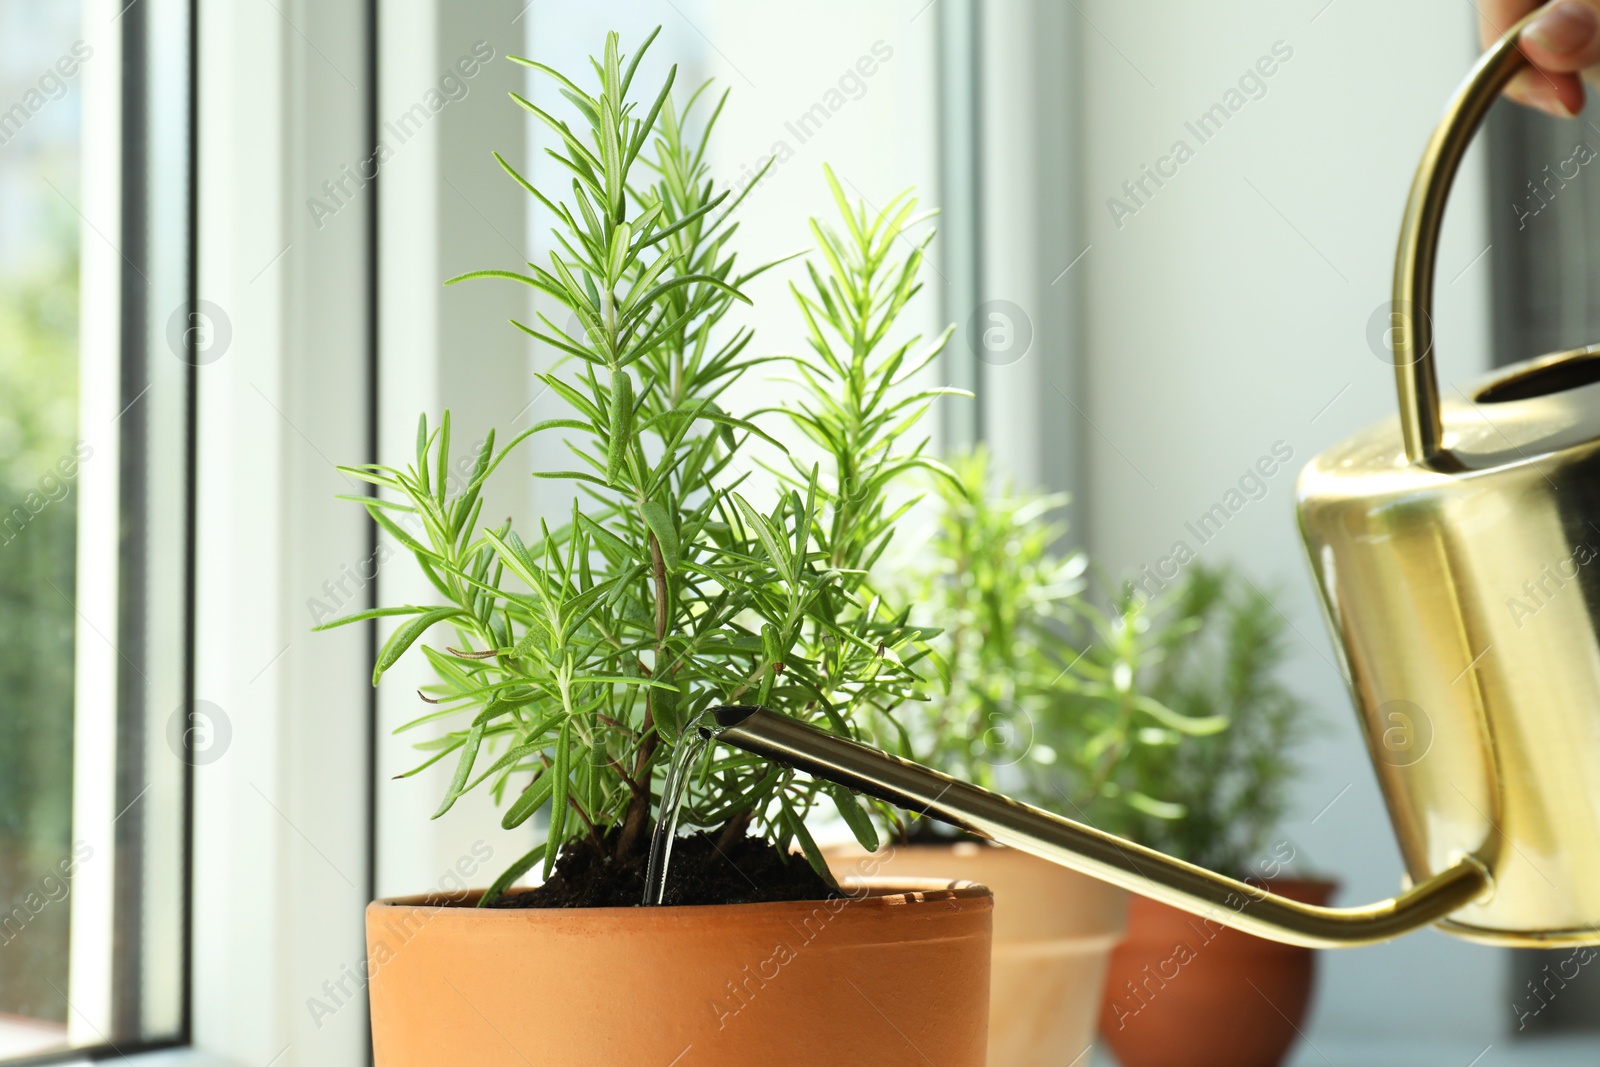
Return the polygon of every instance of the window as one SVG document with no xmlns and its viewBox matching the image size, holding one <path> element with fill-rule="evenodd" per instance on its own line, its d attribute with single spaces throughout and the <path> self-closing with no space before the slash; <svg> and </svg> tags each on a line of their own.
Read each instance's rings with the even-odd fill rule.
<svg viewBox="0 0 1600 1067">
<path fill-rule="evenodd" d="M 208 343 L 205 325 L 191 314 L 189 125 L 190 15 L 186 1 L 54 3 L 0 0 L 0 906 L 0 1061 L 99 1047 L 121 1052 L 174 1042 L 185 1032 L 186 828 L 190 766 L 205 755 L 207 725 L 188 708 L 191 379 Z"/>
</svg>

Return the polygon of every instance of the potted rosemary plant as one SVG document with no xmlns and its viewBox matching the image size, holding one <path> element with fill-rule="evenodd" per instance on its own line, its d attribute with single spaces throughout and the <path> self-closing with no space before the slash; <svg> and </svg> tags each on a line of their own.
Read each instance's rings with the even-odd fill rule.
<svg viewBox="0 0 1600 1067">
<path fill-rule="evenodd" d="M 923 641 L 931 654 L 918 661 L 932 698 L 896 717 L 870 718 L 876 744 L 953 775 L 1094 825 L 1103 825 L 1107 812 L 1140 811 L 1166 816 L 1173 808 L 1123 773 L 1124 765 L 1147 745 L 1221 729 L 1227 720 L 1211 715 L 1183 716 L 1143 692 L 1157 640 L 1145 601 L 1124 597 L 1110 614 L 1097 611 L 1084 596 L 1088 567 L 1084 555 L 1056 551 L 1066 527 L 1057 519 L 1066 497 L 1019 493 L 993 476 L 982 449 L 952 463 L 958 479 L 936 481 L 937 525 L 921 561 L 899 569 L 918 578 L 901 592 L 944 628 Z M 992 1067 L 1042 1067 L 1070 1061 L 1092 1043 L 1110 954 L 1126 926 L 1127 893 L 1030 855 L 952 834 L 946 826 L 882 809 L 894 845 L 878 855 L 888 873 L 976 880 L 995 892 L 989 1057 Z M 842 862 L 859 862 L 861 853 L 847 848 L 832 852 Z"/>
<path fill-rule="evenodd" d="M 1172 810 L 1143 811 L 1131 807 L 1104 813 L 1107 828 L 1182 859 L 1303 902 L 1325 905 L 1337 886 L 1327 881 L 1294 876 L 1297 849 L 1279 832 L 1298 767 L 1289 754 L 1310 728 L 1307 706 L 1275 677 L 1286 653 L 1286 623 L 1267 596 L 1229 569 L 1194 567 L 1168 600 L 1159 634 L 1160 655 L 1148 682 L 1152 695 L 1188 716 L 1227 715 L 1228 730 L 1181 744 L 1140 747 L 1118 770 L 1130 789 L 1162 787 Z M 1270 942 L 1137 896 L 1131 901 L 1128 937 L 1114 952 L 1100 1019 L 1101 1032 L 1124 1067 L 1154 1067 L 1180 1061 L 1204 1067 L 1276 1067 L 1291 1048 L 1311 1001 L 1315 950 Z M 1226 1028 L 1212 1025 L 1223 1014 L 1234 1022 Z"/>
<path fill-rule="evenodd" d="M 991 897 L 982 887 L 872 879 L 875 861 L 835 879 L 806 826 L 825 791 L 870 851 L 879 836 L 858 797 L 701 739 L 700 715 L 714 704 L 760 701 L 847 736 L 918 694 L 916 632 L 867 577 L 893 532 L 893 487 L 934 463 L 904 438 L 935 395 L 907 383 L 944 343 L 894 337 L 897 316 L 914 295 L 927 237 L 908 239 L 916 202 L 902 195 L 878 213 L 846 198 L 829 172 L 840 223 L 812 223 L 821 252 L 795 293 L 811 330 L 812 354 L 786 358 L 798 398 L 761 411 L 734 411 L 730 387 L 768 362 L 736 319 L 748 281 L 774 264 L 741 267 L 731 245 L 737 200 L 709 178 L 705 145 L 723 103 L 698 90 L 678 105 L 671 80 L 637 101 L 630 92 L 647 39 L 630 59 L 609 34 L 589 88 L 537 62 L 571 107 L 566 120 L 518 97 L 515 102 L 556 134 L 561 181 L 536 185 L 503 158 L 499 164 L 552 218 L 556 245 L 545 264 L 468 274 L 527 286 L 563 310 L 517 327 L 566 357 L 543 381 L 567 410 L 500 444 L 490 435 L 463 490 L 449 489 L 450 419 L 420 422 L 412 464 L 350 468 L 382 492 L 361 502 L 431 580 L 436 601 L 363 612 L 397 622 L 378 655 L 374 683 L 404 654 L 426 655 L 436 676 L 415 726 L 438 732 L 419 747 L 455 768 L 440 814 L 468 789 L 487 788 L 505 803 L 505 827 L 536 821 L 544 839 L 466 907 L 420 898 L 375 902 L 367 912 L 375 1057 L 382 1067 L 417 1064 L 923 1063 L 919 1048 L 937 1048 L 943 1064 L 983 1063 Z M 481 490 L 528 437 L 563 445 L 568 461 L 531 472 L 574 488 L 569 515 L 531 529 L 483 520 Z M 759 492 L 749 472 L 759 462 L 775 473 L 776 487 Z M 532 871 L 544 879 L 536 890 L 511 888 Z M 695 835 L 673 839 L 679 821 Z"/>
</svg>

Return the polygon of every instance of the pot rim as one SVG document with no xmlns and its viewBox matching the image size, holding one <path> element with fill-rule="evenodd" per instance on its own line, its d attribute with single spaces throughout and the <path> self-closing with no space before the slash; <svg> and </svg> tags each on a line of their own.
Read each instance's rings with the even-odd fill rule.
<svg viewBox="0 0 1600 1067">
<path fill-rule="evenodd" d="M 856 857 L 878 855 L 887 848 L 897 852 L 937 852 L 958 850 L 981 852 L 990 850 L 1038 858 L 1047 863 L 1054 862 L 1034 855 L 1025 850 L 987 839 L 977 838 L 938 842 L 919 842 L 903 843 L 891 841 L 875 852 L 868 852 L 855 842 L 843 842 L 822 846 L 821 850 L 824 856 Z M 1334 876 L 1313 872 L 1302 874 L 1288 874 L 1258 880 L 1270 888 L 1280 886 L 1312 886 L 1334 890 L 1342 888 L 1342 882 Z M 1242 881 L 1256 876 L 1231 874 L 1227 876 Z M 1083 873 L 1065 864 L 1054 864 L 1074 873 Z M 1135 891 L 1129 890 L 1131 895 L 1142 895 Z M 1085 874 L 1089 879 L 1096 876 Z"/>
<path fill-rule="evenodd" d="M 605 915 L 617 921 L 654 921 L 695 917 L 714 918 L 721 914 L 740 917 L 813 909 L 837 898 L 708 905 L 635 906 L 591 908 L 480 908 L 473 906 L 486 890 L 467 890 L 448 902 L 438 903 L 450 895 L 437 892 L 377 899 L 367 904 L 367 910 L 380 912 L 422 909 L 438 913 L 460 913 L 483 917 L 484 921 L 523 921 L 532 916 L 582 916 Z M 927 878 L 849 877 L 839 880 L 852 904 L 883 908 L 933 904 L 937 903 L 963 910 L 993 909 L 993 894 L 986 886 L 970 881 L 955 881 Z"/>
</svg>

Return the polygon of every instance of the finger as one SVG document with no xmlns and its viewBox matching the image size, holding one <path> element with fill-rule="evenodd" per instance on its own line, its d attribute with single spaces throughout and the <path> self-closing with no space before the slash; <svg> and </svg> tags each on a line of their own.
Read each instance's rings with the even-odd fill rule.
<svg viewBox="0 0 1600 1067">
<path fill-rule="evenodd" d="M 1583 65 L 1571 66 L 1571 62 L 1550 65 L 1545 62 L 1555 58 L 1550 47 L 1536 38 L 1524 36 L 1519 43 L 1532 66 L 1516 75 L 1504 93 L 1514 101 L 1559 117 L 1569 117 L 1578 113 L 1585 102 L 1581 80 L 1569 71 L 1582 69 Z M 1484 0 L 1478 5 L 1480 35 L 1486 48 L 1498 40 L 1520 19 L 1541 6 L 1541 0 Z M 1552 40 L 1562 35 L 1582 37 L 1586 19 L 1595 16 L 1600 0 L 1556 0 L 1529 26 L 1553 19 L 1546 31 L 1553 31 Z M 1559 10 L 1568 4 L 1580 9 L 1575 13 Z M 1585 73 L 1593 79 L 1596 72 L 1592 69 Z M 1568 47 L 1568 40 L 1557 42 L 1562 47 Z M 1595 33 L 1596 43 L 1600 46 L 1600 33 Z"/>
<path fill-rule="evenodd" d="M 1576 73 L 1600 63 L 1600 2 L 1592 3 L 1581 0 L 1557 0 L 1545 8 L 1522 32 L 1520 44 L 1525 55 L 1536 67 L 1551 73 Z"/>
<path fill-rule="evenodd" d="M 1541 110 L 1557 117 L 1567 118 L 1576 115 L 1582 108 L 1585 97 L 1580 79 L 1575 74 L 1553 73 L 1531 68 L 1519 72 L 1506 89 L 1506 95 L 1518 103 Z"/>
<path fill-rule="evenodd" d="M 1478 5 L 1480 37 L 1485 48 L 1492 44 L 1507 32 L 1516 22 L 1540 5 L 1541 0 L 1484 0 Z"/>
</svg>

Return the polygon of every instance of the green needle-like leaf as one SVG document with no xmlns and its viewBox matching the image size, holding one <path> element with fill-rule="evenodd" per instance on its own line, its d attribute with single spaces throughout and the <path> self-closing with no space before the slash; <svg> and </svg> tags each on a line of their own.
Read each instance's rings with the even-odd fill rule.
<svg viewBox="0 0 1600 1067">
<path fill-rule="evenodd" d="M 385 643 L 379 654 L 372 678 L 373 685 L 377 685 L 382 676 L 420 636 L 437 623 L 462 616 L 464 612 L 456 608 L 442 608 L 429 611 L 398 628 Z"/>
<path fill-rule="evenodd" d="M 680 561 L 680 544 L 677 530 L 674 526 L 671 515 L 666 507 L 658 501 L 651 500 L 640 503 L 640 513 L 656 540 L 668 571 L 676 570 Z"/>
</svg>

